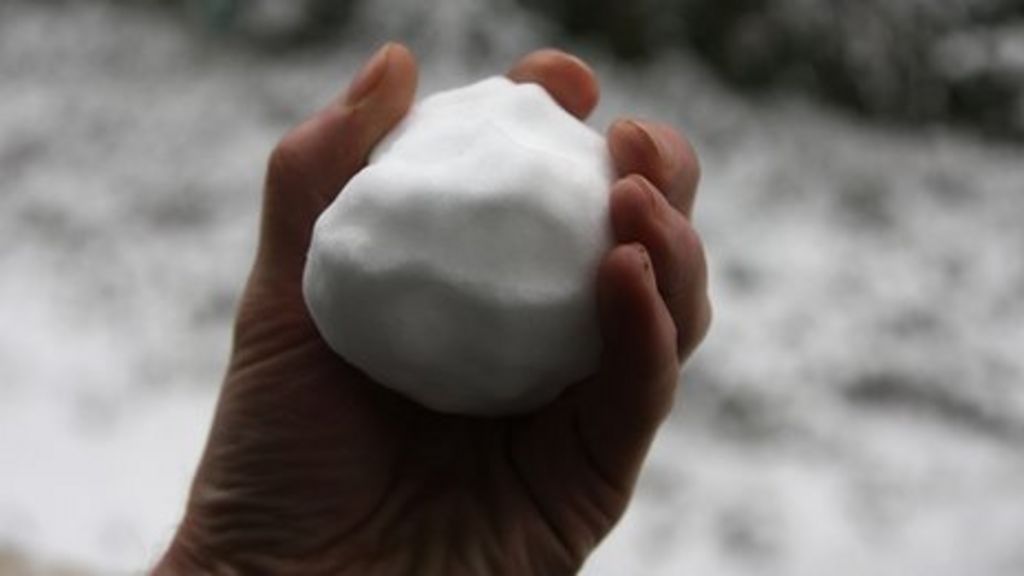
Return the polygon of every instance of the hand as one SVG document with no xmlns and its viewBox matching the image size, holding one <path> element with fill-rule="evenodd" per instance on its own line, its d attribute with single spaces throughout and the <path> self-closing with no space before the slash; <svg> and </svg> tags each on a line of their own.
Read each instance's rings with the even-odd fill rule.
<svg viewBox="0 0 1024 576">
<path fill-rule="evenodd" d="M 233 352 L 208 443 L 193 485 L 184 520 L 157 574 L 573 574 L 624 512 L 650 441 L 672 405 L 680 364 L 703 337 L 710 319 L 704 259 L 698 236 L 689 223 L 699 169 L 690 146 L 666 126 L 619 120 L 609 131 L 610 150 L 622 177 L 611 190 L 611 217 L 618 244 L 604 259 L 596 286 L 604 348 L 599 374 L 568 389 L 558 400 L 533 415 L 487 420 L 429 412 L 374 383 L 330 350 L 315 329 L 302 298 L 301 277 L 314 221 L 348 180 L 363 166 L 371 149 L 404 115 L 413 101 L 418 74 L 412 54 L 400 45 L 387 45 L 373 58 L 347 93 L 287 135 L 271 155 L 266 183 L 259 248 L 237 317 Z M 528 55 L 508 73 L 514 81 L 539 83 L 569 112 L 583 119 L 597 105 L 597 80 L 583 62 L 550 49 Z"/>
</svg>

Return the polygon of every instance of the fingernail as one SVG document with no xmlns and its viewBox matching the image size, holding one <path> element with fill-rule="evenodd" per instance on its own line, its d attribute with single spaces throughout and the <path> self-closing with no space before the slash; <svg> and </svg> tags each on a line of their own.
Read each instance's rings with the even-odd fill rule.
<svg viewBox="0 0 1024 576">
<path fill-rule="evenodd" d="M 562 52 L 568 59 L 577 65 L 581 68 L 592 74 L 593 74 L 593 69 L 585 61 L 573 54 L 565 52 Z"/>
<path fill-rule="evenodd" d="M 658 206 L 655 194 L 659 193 L 644 177 L 635 174 L 627 177 L 626 181 L 634 188 L 644 195 L 648 203 L 648 207 L 652 213 L 656 213 Z"/>
<path fill-rule="evenodd" d="M 345 99 L 348 103 L 357 103 L 366 98 L 381 81 L 387 69 L 388 57 L 393 44 L 389 43 L 379 49 L 363 67 L 352 82 Z"/>
<path fill-rule="evenodd" d="M 659 137 L 640 122 L 632 119 L 629 119 L 624 121 L 639 142 L 642 142 L 649 148 L 661 159 L 666 157 L 664 145 Z M 645 153 L 648 150 L 641 149 L 636 151 L 641 154 Z"/>
</svg>

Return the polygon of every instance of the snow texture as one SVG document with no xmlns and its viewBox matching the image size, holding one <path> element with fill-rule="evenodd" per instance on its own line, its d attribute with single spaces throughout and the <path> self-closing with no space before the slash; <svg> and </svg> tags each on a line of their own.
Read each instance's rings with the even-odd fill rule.
<svg viewBox="0 0 1024 576">
<path fill-rule="evenodd" d="M 625 66 L 570 44 L 595 67 L 602 81 L 601 103 L 591 125 L 602 126 L 621 113 L 656 118 L 686 130 L 702 158 L 703 177 L 694 220 L 709 251 L 715 321 L 707 341 L 684 374 L 675 411 L 657 437 L 630 510 L 583 570 L 587 576 L 708 574 L 717 576 L 1024 575 L 1024 262 L 1024 167 L 1021 149 L 941 130 L 919 132 L 866 126 L 799 100 L 749 100 L 725 89 L 681 54 L 667 53 L 644 67 Z M 522 53 L 546 43 L 523 13 L 476 0 L 374 0 L 342 43 L 317 52 L 269 57 L 236 50 L 192 34 L 161 14 L 102 2 L 0 1 L 0 336 L 0 575 L 33 573 L 20 561 L 77 565 L 90 574 L 145 573 L 175 529 L 211 416 L 227 357 L 234 307 L 253 256 L 264 164 L 275 140 L 334 95 L 385 37 L 405 38 L 422 58 L 421 94 L 504 70 Z"/>
<path fill-rule="evenodd" d="M 537 84 L 516 84 L 500 76 L 439 94 L 424 99 L 375 150 L 368 166 L 355 176 L 317 221 L 303 281 L 307 305 L 323 337 L 334 350 L 379 382 L 431 408 L 446 412 L 493 415 L 526 412 L 551 401 L 567 386 L 595 372 L 600 347 L 594 288 L 598 264 L 611 245 L 607 211 L 612 173 L 604 138 L 565 111 Z"/>
</svg>

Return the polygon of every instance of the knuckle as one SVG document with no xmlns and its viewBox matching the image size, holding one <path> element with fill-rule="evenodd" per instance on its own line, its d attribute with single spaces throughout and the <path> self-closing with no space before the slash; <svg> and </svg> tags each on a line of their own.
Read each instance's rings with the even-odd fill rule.
<svg viewBox="0 0 1024 576">
<path fill-rule="evenodd" d="M 672 186 L 686 196 L 685 200 L 690 201 L 700 181 L 702 170 L 699 159 L 693 146 L 685 138 L 677 135 L 679 152 L 675 155 L 676 159 L 676 167 L 672 176 Z"/>
<path fill-rule="evenodd" d="M 670 126 L 660 122 L 648 124 L 647 131 L 651 153 L 657 159 L 656 168 L 656 177 L 660 186 L 668 186 L 674 181 L 682 166 L 681 156 L 679 152 L 681 148 L 680 135 Z"/>
<path fill-rule="evenodd" d="M 674 227 L 673 237 L 672 268 L 671 281 L 666 283 L 666 299 L 670 301 L 674 308 L 679 307 L 693 308 L 693 304 L 686 304 L 704 298 L 698 292 L 705 289 L 706 266 L 702 241 L 696 231 L 680 216 L 681 222 Z"/>
<path fill-rule="evenodd" d="M 681 259 L 685 262 L 695 265 L 703 262 L 703 242 L 696 230 L 684 218 L 680 217 L 673 228 L 674 232 L 674 243 Z"/>
<path fill-rule="evenodd" d="M 665 259 L 672 261 L 677 260 L 677 255 L 680 245 L 680 233 L 678 225 L 666 218 L 660 218 L 655 222 L 649 235 L 652 246 L 652 250 L 658 254 L 663 255 Z"/>
<path fill-rule="evenodd" d="M 268 184 L 272 187 L 278 187 L 293 181 L 300 176 L 303 170 L 299 143 L 296 135 L 293 131 L 281 139 L 271 152 L 268 160 L 267 173 Z"/>
<path fill-rule="evenodd" d="M 688 329 L 677 328 L 678 342 L 678 352 L 680 360 L 686 360 L 698 347 L 704 341 L 710 330 L 713 316 L 712 306 L 709 299 L 705 298 L 701 306 L 691 312 L 692 316 L 686 321 Z"/>
</svg>

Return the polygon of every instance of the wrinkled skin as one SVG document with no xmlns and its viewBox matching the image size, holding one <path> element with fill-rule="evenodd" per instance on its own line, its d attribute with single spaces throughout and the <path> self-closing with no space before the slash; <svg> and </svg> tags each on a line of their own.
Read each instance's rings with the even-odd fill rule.
<svg viewBox="0 0 1024 576">
<path fill-rule="evenodd" d="M 604 350 L 599 373 L 572 386 L 556 402 L 528 416 L 488 419 L 438 414 L 420 407 L 379 386 L 334 354 L 320 337 L 304 305 L 301 290 L 302 271 L 314 220 L 365 162 L 370 150 L 401 118 L 414 100 L 417 76 L 415 60 L 406 48 L 390 43 L 374 57 L 346 93 L 283 138 L 269 160 L 258 252 L 237 315 L 233 353 L 209 437 L 179 529 L 155 574 L 517 574 L 573 574 L 625 511 L 648 447 L 672 405 L 681 363 L 705 335 L 710 317 L 701 241 L 689 222 L 698 176 L 697 160 L 687 141 L 663 124 L 620 119 L 608 131 L 609 147 L 621 177 L 611 189 L 611 219 L 617 243 L 601 263 L 596 286 Z M 528 55 L 507 73 L 514 81 L 539 83 L 569 112 L 584 119 L 597 104 L 598 84 L 588 66 L 566 54 L 548 49 Z"/>
</svg>

